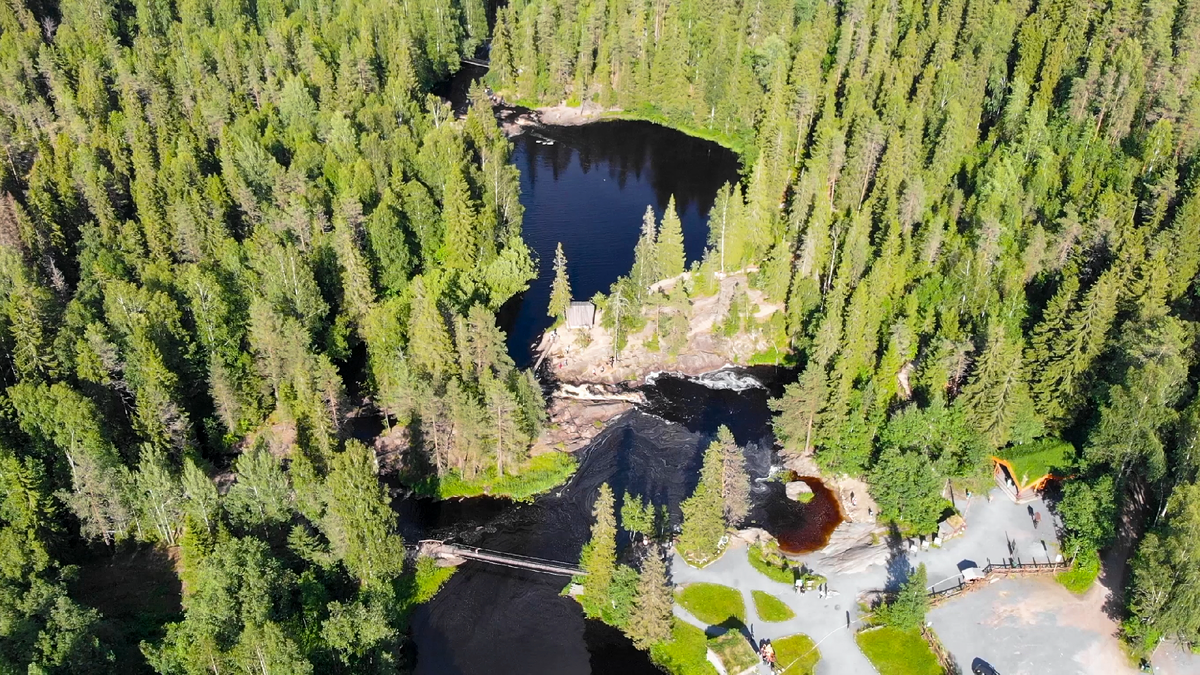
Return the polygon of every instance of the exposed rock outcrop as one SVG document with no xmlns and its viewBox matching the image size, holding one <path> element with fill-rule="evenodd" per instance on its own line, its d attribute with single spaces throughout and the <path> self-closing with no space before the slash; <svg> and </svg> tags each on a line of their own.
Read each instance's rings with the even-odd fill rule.
<svg viewBox="0 0 1200 675">
<path fill-rule="evenodd" d="M 648 376 L 658 372 L 670 372 L 685 376 L 696 376 L 736 364 L 749 362 L 752 357 L 771 348 L 764 324 L 774 313 L 782 310 L 782 306 L 769 301 L 761 291 L 750 287 L 745 273 L 739 272 L 721 278 L 717 294 L 690 299 L 686 309 L 688 328 L 685 341 L 672 354 L 663 337 L 656 332 L 656 317 L 674 310 L 645 308 L 646 326 L 637 333 L 630 335 L 614 362 L 612 332 L 602 326 L 602 313 L 598 311 L 595 325 L 584 328 L 561 328 L 545 333 L 536 350 L 548 364 L 550 374 L 560 382 L 568 383 L 643 384 Z M 718 328 L 729 312 L 732 298 L 743 291 L 748 299 L 754 320 L 748 321 L 745 329 L 730 337 L 721 336 Z M 650 290 L 666 292 L 675 284 L 688 282 L 690 272 L 656 283 Z"/>
<path fill-rule="evenodd" d="M 806 503 L 813 498 L 813 491 L 811 487 L 803 481 L 793 481 L 786 484 L 785 488 L 787 498 L 799 502 Z"/>
<path fill-rule="evenodd" d="M 530 450 L 535 455 L 553 451 L 573 452 L 585 446 L 604 429 L 608 422 L 632 409 L 635 404 L 644 403 L 644 397 L 638 392 L 620 392 L 598 385 L 563 386 L 552 395 L 548 410 L 549 422 Z"/>
</svg>

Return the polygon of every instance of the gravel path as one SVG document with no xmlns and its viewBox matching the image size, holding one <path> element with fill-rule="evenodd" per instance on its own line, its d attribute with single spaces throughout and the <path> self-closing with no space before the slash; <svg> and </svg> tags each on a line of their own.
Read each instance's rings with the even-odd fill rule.
<svg viewBox="0 0 1200 675">
<path fill-rule="evenodd" d="M 732 587 L 742 592 L 747 612 L 747 627 L 755 640 L 776 639 L 801 632 L 820 643 L 821 660 L 817 668 L 818 675 L 872 675 L 876 672 L 854 643 L 853 630 L 846 631 L 847 611 L 857 617 L 853 594 L 822 599 L 814 592 L 798 594 L 786 584 L 772 581 L 751 567 L 747 559 L 746 547 L 742 546 L 728 552 L 716 562 L 702 570 L 691 568 L 677 554 L 672 565 L 674 583 L 710 582 Z M 758 619 L 751 594 L 753 590 L 766 591 L 784 602 L 797 614 L 792 620 L 776 623 L 769 623 Z M 704 629 L 710 628 L 677 605 L 674 610 L 677 616 Z M 770 673 L 763 664 L 759 672 Z"/>
<path fill-rule="evenodd" d="M 1153 655 L 1154 674 L 1159 675 L 1200 675 L 1200 655 L 1191 652 L 1172 642 L 1162 644 Z"/>
<path fill-rule="evenodd" d="M 1109 591 L 1097 583 L 1084 596 L 1075 596 L 1050 578 L 1000 580 L 947 602 L 931 611 L 928 618 L 943 643 L 965 670 L 977 659 L 982 659 L 1004 675 L 1040 675 L 1046 673 L 1061 675 L 1135 675 L 1138 671 L 1130 665 L 1115 635 L 1120 626 L 1104 614 L 1103 607 Z"/>
<path fill-rule="evenodd" d="M 990 499 L 978 496 L 968 501 L 960 499 L 958 505 L 969 524 L 965 533 L 940 547 L 911 551 L 902 545 L 889 552 L 885 541 L 864 544 L 854 554 L 874 564 L 848 564 L 834 556 L 817 553 L 801 558 L 809 567 L 829 578 L 829 588 L 839 595 L 821 600 L 816 593 L 797 594 L 787 585 L 770 580 L 749 565 L 744 545 L 732 549 L 716 562 L 701 570 L 691 568 L 677 554 L 672 565 L 673 583 L 711 582 L 741 590 L 747 607 L 748 627 L 756 640 L 772 639 L 803 632 L 819 644 L 821 659 L 817 667 L 817 675 L 872 675 L 876 672 L 854 642 L 854 632 L 861 626 L 857 600 L 861 593 L 878 590 L 901 581 L 911 566 L 925 563 L 930 584 L 955 582 L 961 567 L 976 564 L 980 567 L 1009 556 L 1009 541 L 1014 543 L 1014 554 L 1024 560 L 1053 558 L 1058 552 L 1055 526 L 1045 505 L 1039 501 L 1029 505 L 1014 505 L 997 488 Z M 796 618 L 780 623 L 766 623 L 757 618 L 751 596 L 751 590 L 768 591 L 785 602 L 796 612 Z M 1013 630 L 1014 640 L 1038 640 L 1038 626 Z M 1004 582 L 1036 589 L 1047 585 L 1067 592 L 1055 583 L 1036 580 Z M 972 657 L 947 643 L 968 673 Z M 702 628 L 709 628 L 677 605 L 675 614 Z M 1039 530 L 1033 527 L 1029 508 L 1043 514 Z M 976 639 L 986 643 L 990 633 L 975 629 Z M 951 607 L 961 600 L 952 600 L 944 606 Z M 850 569 L 849 573 L 836 573 L 837 569 Z M 1029 662 L 1030 669 L 1040 664 Z M 1042 669 L 1037 672 L 1060 672 Z"/>
</svg>

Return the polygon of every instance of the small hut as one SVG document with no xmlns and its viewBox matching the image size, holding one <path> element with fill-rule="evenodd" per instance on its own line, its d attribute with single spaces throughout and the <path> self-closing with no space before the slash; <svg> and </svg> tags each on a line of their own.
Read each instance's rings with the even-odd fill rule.
<svg viewBox="0 0 1200 675">
<path fill-rule="evenodd" d="M 993 473 L 996 484 L 1016 503 L 1020 504 L 1035 500 L 1039 491 L 1045 486 L 1046 482 L 1056 477 L 1055 471 L 1067 465 L 1076 452 L 1071 443 L 1055 438 L 1046 438 L 1030 443 L 1006 448 L 992 458 L 994 466 Z"/>
<path fill-rule="evenodd" d="M 572 301 L 567 309 L 566 318 L 566 323 L 568 328 L 578 328 L 582 327 L 589 328 L 594 324 L 596 309 L 593 303 L 585 301 Z"/>
</svg>

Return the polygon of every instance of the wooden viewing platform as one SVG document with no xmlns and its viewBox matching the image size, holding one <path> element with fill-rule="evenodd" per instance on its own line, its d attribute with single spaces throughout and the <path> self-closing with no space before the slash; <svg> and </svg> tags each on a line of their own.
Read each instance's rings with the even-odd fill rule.
<svg viewBox="0 0 1200 675">
<path fill-rule="evenodd" d="M 442 566 L 453 566 L 471 560 L 518 569 L 523 569 L 561 576 L 571 577 L 576 576 L 586 576 L 586 572 L 577 566 L 557 561 L 473 547 L 461 546 L 437 540 L 422 540 L 418 548 L 418 555 L 435 558 Z"/>
</svg>

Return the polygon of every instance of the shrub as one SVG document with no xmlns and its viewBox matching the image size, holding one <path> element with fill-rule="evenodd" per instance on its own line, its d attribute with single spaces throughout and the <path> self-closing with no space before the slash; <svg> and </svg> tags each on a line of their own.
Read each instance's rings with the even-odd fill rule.
<svg viewBox="0 0 1200 675">
<path fill-rule="evenodd" d="M 1087 548 L 1077 554 L 1073 567 L 1069 570 L 1055 575 L 1056 580 L 1074 594 L 1080 595 L 1088 591 L 1100 572 L 1100 560 L 1097 552 Z"/>
<path fill-rule="evenodd" d="M 795 579 L 794 573 L 787 561 L 777 550 L 765 549 L 762 545 L 756 544 L 749 547 L 748 552 L 748 560 L 752 567 L 767 577 L 777 582 L 792 585 Z"/>
</svg>

